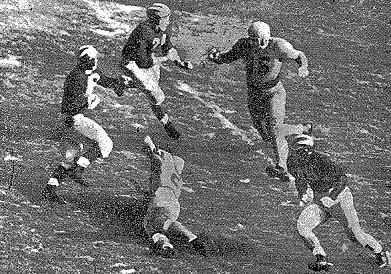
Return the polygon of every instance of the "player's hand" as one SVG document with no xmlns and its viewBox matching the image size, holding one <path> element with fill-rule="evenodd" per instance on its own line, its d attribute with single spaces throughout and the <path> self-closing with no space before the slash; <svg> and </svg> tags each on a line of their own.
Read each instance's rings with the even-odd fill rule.
<svg viewBox="0 0 391 274">
<path fill-rule="evenodd" d="M 335 205 L 335 201 L 331 198 L 327 196 L 320 199 L 320 200 L 322 203 L 326 208 L 330 208 Z"/>
<path fill-rule="evenodd" d="M 175 48 L 171 48 L 168 52 L 166 56 L 169 59 L 167 60 L 173 61 L 173 62 L 178 60 L 179 62 L 180 58 L 176 49 Z"/>
<path fill-rule="evenodd" d="M 181 61 L 175 60 L 174 63 L 179 67 L 184 69 L 189 70 L 193 69 L 193 66 L 191 62 L 189 61 Z"/>
<path fill-rule="evenodd" d="M 213 61 L 217 60 L 220 54 L 219 50 L 217 48 L 213 47 L 207 50 L 207 56 L 209 60 Z"/>
<path fill-rule="evenodd" d="M 121 75 L 121 78 L 125 81 L 123 82 L 125 85 L 126 86 L 132 85 L 133 81 L 132 78 L 125 75 Z"/>
<path fill-rule="evenodd" d="M 100 97 L 95 94 L 90 94 L 87 99 L 88 103 L 88 109 L 94 109 L 100 102 Z"/>
<path fill-rule="evenodd" d="M 152 53 L 151 58 L 153 59 L 153 63 L 154 65 L 158 64 L 159 65 L 168 60 L 170 59 L 166 56 L 156 57 L 154 53 Z"/>
<path fill-rule="evenodd" d="M 301 67 L 298 69 L 298 73 L 299 77 L 307 77 L 309 74 L 308 68 L 306 67 Z"/>
<path fill-rule="evenodd" d="M 299 206 L 302 207 L 303 207 L 312 202 L 313 199 L 312 198 L 308 193 L 305 193 L 302 197 L 299 203 Z"/>
<path fill-rule="evenodd" d="M 151 140 L 150 136 L 146 136 L 144 139 L 144 143 L 149 146 L 152 151 L 156 148 L 154 144 L 153 143 L 152 138 Z"/>
</svg>

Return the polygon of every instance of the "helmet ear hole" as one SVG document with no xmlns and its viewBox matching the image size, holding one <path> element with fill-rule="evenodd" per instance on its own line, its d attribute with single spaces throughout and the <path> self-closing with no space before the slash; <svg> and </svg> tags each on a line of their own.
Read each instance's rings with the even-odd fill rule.
<svg viewBox="0 0 391 274">
<path fill-rule="evenodd" d="M 154 3 L 153 5 L 147 8 L 147 12 L 146 13 L 149 20 L 156 24 L 159 24 L 161 18 L 168 17 L 170 14 L 171 16 L 171 11 L 169 7 L 164 4 L 160 3 Z"/>
<path fill-rule="evenodd" d="M 308 135 L 302 134 L 292 138 L 294 139 L 290 142 L 289 146 L 292 150 L 297 151 L 301 150 L 305 150 L 308 152 L 312 151 L 314 147 L 314 141 L 312 137 Z"/>
</svg>

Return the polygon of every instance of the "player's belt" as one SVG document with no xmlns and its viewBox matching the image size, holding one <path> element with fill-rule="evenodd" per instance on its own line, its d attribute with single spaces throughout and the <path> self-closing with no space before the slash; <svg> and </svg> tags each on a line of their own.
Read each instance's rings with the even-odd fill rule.
<svg viewBox="0 0 391 274">
<path fill-rule="evenodd" d="M 254 88 L 261 89 L 270 89 L 276 86 L 280 81 L 280 76 L 278 75 L 275 79 L 265 82 L 261 84 L 255 83 L 250 83 L 249 87 L 250 86 Z"/>
</svg>

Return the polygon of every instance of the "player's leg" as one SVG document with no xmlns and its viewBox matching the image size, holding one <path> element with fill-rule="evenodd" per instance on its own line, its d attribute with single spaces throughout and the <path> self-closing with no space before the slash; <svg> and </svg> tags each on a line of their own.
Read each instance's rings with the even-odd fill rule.
<svg viewBox="0 0 391 274">
<path fill-rule="evenodd" d="M 166 234 L 166 230 L 163 229 L 164 225 L 169 218 L 170 213 L 168 209 L 164 207 L 157 207 L 153 200 L 149 206 L 146 216 L 144 218 L 144 228 L 149 237 L 151 241 L 151 251 L 156 254 L 165 257 L 169 257 L 174 254 L 174 250 L 173 246 L 170 242 Z"/>
<path fill-rule="evenodd" d="M 197 236 L 196 234 L 195 234 L 187 228 L 181 223 L 177 221 L 173 221 L 170 227 L 170 228 L 175 234 L 179 234 L 185 236 L 188 240 L 188 241 L 194 248 L 197 252 L 204 256 L 206 256 L 206 250 L 205 243 L 200 240 Z"/>
<path fill-rule="evenodd" d="M 341 220 L 342 223 L 348 231 L 351 231 L 354 237 L 363 247 L 367 247 L 374 252 L 378 264 L 382 267 L 389 263 L 387 259 L 387 255 L 384 251 L 380 243 L 371 235 L 363 231 L 359 223 L 359 220 L 357 212 L 354 207 L 353 199 L 353 195 L 347 186 L 344 191 L 338 196 L 336 201 L 339 202 L 345 218 Z"/>
<path fill-rule="evenodd" d="M 300 215 L 297 222 L 297 227 L 299 235 L 300 235 L 307 247 L 309 247 L 316 259 L 315 263 L 311 263 L 307 266 L 311 269 L 316 271 L 323 270 L 328 270 L 331 264 L 327 262 L 326 258 L 327 254 L 322 247 L 319 240 L 313 231 L 315 228 L 325 220 L 324 216 L 324 212 L 315 204 L 311 204 L 304 209 Z"/>
<path fill-rule="evenodd" d="M 275 151 L 276 156 L 279 160 L 277 164 L 285 170 L 287 170 L 287 165 L 286 163 L 288 155 L 288 145 L 287 141 L 285 137 L 289 135 L 296 134 L 301 134 L 304 129 L 303 125 L 292 125 L 284 124 L 284 120 L 286 117 L 286 113 L 285 109 L 286 103 L 286 92 L 281 82 L 280 82 L 269 91 L 274 95 L 271 99 L 270 105 L 270 110 L 271 126 L 275 137 L 272 143 Z"/>
<path fill-rule="evenodd" d="M 75 159 L 80 154 L 83 146 L 79 143 L 74 142 L 70 140 L 66 140 L 61 143 L 60 148 L 62 156 L 62 160 L 60 164 L 54 169 L 42 193 L 45 199 L 46 199 L 50 202 L 55 203 L 64 204 L 67 202 L 56 194 L 56 190 L 65 179 L 69 170 L 73 167 Z"/>
<path fill-rule="evenodd" d="M 106 132 L 99 124 L 92 120 L 82 115 L 76 115 L 74 118 L 74 129 L 81 134 L 89 139 L 88 143 L 87 148 L 80 157 L 76 160 L 76 164 L 72 170 L 69 174 L 72 179 L 81 185 L 88 186 L 87 182 L 83 180 L 82 175 L 85 169 L 93 162 L 99 158 L 103 159 L 108 157 L 111 152 L 114 144 Z"/>
<path fill-rule="evenodd" d="M 136 86 L 146 94 L 150 103 L 152 111 L 157 118 L 162 124 L 165 130 L 170 137 L 174 139 L 179 140 L 180 134 L 175 128 L 167 113 L 162 109 L 161 105 L 165 99 L 165 95 L 159 86 L 160 72 L 160 66 L 156 65 L 149 69 L 143 69 L 139 68 L 135 62 L 131 61 L 127 65 L 122 67 L 125 75 L 130 76 L 133 80 L 135 78 Z"/>
<path fill-rule="evenodd" d="M 180 205 L 174 193 L 168 188 L 161 187 L 156 190 L 154 198 L 149 207 L 148 212 L 144 220 L 144 226 L 147 233 L 151 238 L 153 242 L 152 245 L 152 251 L 160 255 L 169 257 L 174 254 L 174 247 L 170 242 L 167 236 L 167 232 L 179 216 L 180 210 Z"/>
</svg>

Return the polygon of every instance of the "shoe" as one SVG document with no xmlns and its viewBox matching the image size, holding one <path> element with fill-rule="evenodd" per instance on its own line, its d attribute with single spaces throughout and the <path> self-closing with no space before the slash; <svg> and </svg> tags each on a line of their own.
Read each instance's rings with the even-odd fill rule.
<svg viewBox="0 0 391 274">
<path fill-rule="evenodd" d="M 307 129 L 302 132 L 302 134 L 308 135 L 311 136 L 312 134 L 313 128 L 313 124 L 311 123 L 303 123 L 303 126 L 307 128 Z"/>
<path fill-rule="evenodd" d="M 334 265 L 328 262 L 327 261 L 325 256 L 317 254 L 316 257 L 317 258 L 316 262 L 313 262 L 308 264 L 308 268 L 313 271 L 329 271 L 331 266 Z"/>
<path fill-rule="evenodd" d="M 377 253 L 375 254 L 376 258 L 376 262 L 380 268 L 382 268 L 386 266 L 391 266 L 391 253 L 388 251 L 383 251 L 379 253 Z"/>
<path fill-rule="evenodd" d="M 85 168 L 78 165 L 76 165 L 67 171 L 67 175 L 75 182 L 79 184 L 84 187 L 89 187 L 89 183 L 83 179 L 83 173 Z"/>
<path fill-rule="evenodd" d="M 280 166 L 268 165 L 266 168 L 266 172 L 270 178 L 278 178 L 280 181 L 285 182 L 293 182 L 295 179 L 290 173 Z"/>
<path fill-rule="evenodd" d="M 170 138 L 174 139 L 178 141 L 180 139 L 181 135 L 175 128 L 172 122 L 170 121 L 168 121 L 165 125 L 164 123 L 164 128 Z"/>
<path fill-rule="evenodd" d="M 51 203 L 64 204 L 68 203 L 66 201 L 59 196 L 57 194 L 55 190 L 56 190 L 56 186 L 47 184 L 42 192 L 42 197 Z"/>
<path fill-rule="evenodd" d="M 172 245 L 170 244 L 165 244 L 163 240 L 159 240 L 153 244 L 151 248 L 153 254 L 159 255 L 165 258 L 171 258 L 175 253 L 175 251 Z"/>
<path fill-rule="evenodd" d="M 198 238 L 197 238 L 192 241 L 191 242 L 191 243 L 193 246 L 195 250 L 195 251 L 204 256 L 206 256 L 206 250 L 205 243 L 203 242 Z"/>
</svg>

